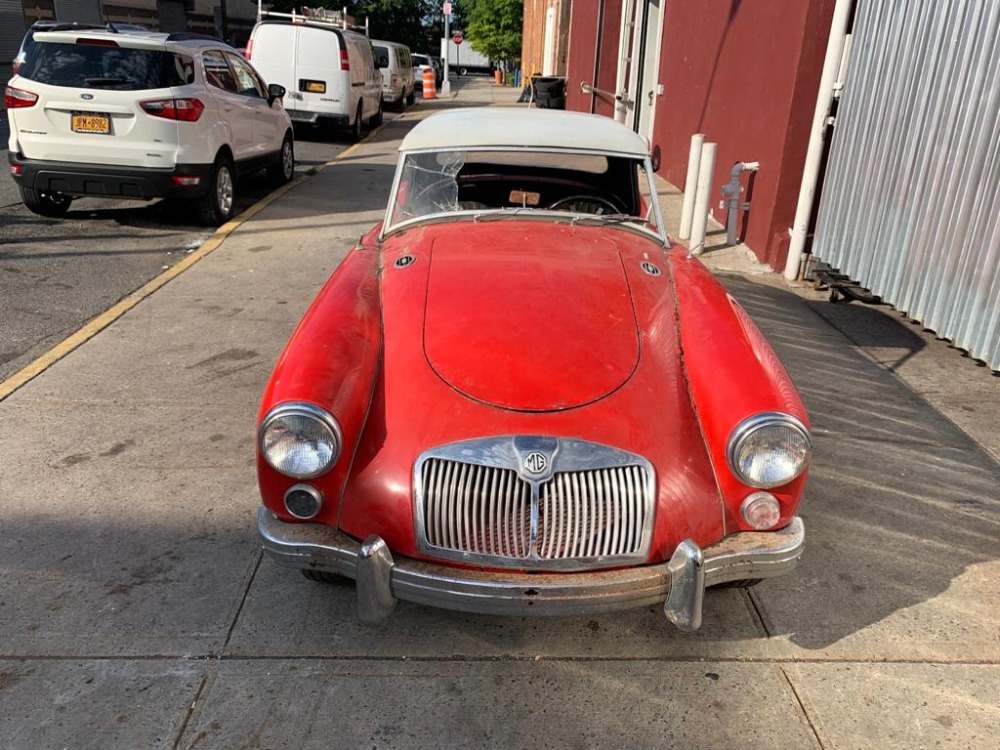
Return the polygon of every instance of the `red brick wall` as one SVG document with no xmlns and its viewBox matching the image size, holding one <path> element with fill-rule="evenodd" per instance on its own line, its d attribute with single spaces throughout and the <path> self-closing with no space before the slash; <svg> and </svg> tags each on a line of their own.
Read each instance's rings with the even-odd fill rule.
<svg viewBox="0 0 1000 750">
<path fill-rule="evenodd" d="M 525 81 L 533 72 L 542 70 L 546 11 L 548 4 L 548 0 L 524 0 L 524 18 L 522 34 L 522 45 L 521 68 Z"/>
<path fill-rule="evenodd" d="M 683 186 L 691 133 L 706 133 L 706 140 L 719 143 L 712 195 L 716 197 L 732 166 L 736 161 L 759 161 L 762 167 L 755 181 L 745 241 L 763 261 L 777 268 L 783 266 L 788 246 L 788 230 L 793 220 L 834 0 L 759 0 L 752 2 L 733 0 L 726 2 L 666 4 L 661 78 L 667 89 L 656 113 L 654 141 L 662 149 L 661 175 L 673 184 Z M 714 217 L 725 223 L 725 213 L 713 198 Z"/>
<path fill-rule="evenodd" d="M 715 218 L 725 222 L 725 212 L 717 209 L 721 189 L 735 161 L 759 161 L 762 167 L 755 181 L 745 240 L 763 262 L 782 269 L 788 246 L 788 229 L 793 221 L 822 65 L 835 0 L 713 0 L 701 2 L 662 2 L 664 24 L 659 81 L 665 85 L 664 95 L 658 98 L 652 142 L 661 150 L 661 176 L 677 186 L 684 184 L 691 133 L 702 132 L 719 147 L 712 189 Z M 591 81 L 597 59 L 599 87 L 614 90 L 622 0 L 575 0 L 572 7 L 567 108 L 591 112 L 592 96 L 579 94 L 579 81 Z M 598 98 L 595 111 L 612 117 L 614 105 Z M 601 6 L 604 10 L 599 46 L 595 49 Z"/>
</svg>

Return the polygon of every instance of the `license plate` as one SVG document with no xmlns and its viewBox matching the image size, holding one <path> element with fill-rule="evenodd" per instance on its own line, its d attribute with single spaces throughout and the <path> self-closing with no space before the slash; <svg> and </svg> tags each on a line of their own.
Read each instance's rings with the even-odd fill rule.
<svg viewBox="0 0 1000 750">
<path fill-rule="evenodd" d="M 326 92 L 326 82 L 310 80 L 300 80 L 300 90 L 305 92 L 322 94 Z"/>
<path fill-rule="evenodd" d="M 71 128 L 73 132 L 81 133 L 100 134 L 110 134 L 110 115 L 106 114 L 75 112 L 71 114 Z"/>
</svg>

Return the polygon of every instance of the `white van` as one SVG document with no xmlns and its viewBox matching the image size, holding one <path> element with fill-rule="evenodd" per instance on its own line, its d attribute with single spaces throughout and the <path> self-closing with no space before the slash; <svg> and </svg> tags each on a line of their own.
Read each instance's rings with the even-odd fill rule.
<svg viewBox="0 0 1000 750">
<path fill-rule="evenodd" d="M 254 26 L 247 48 L 247 56 L 268 84 L 277 83 L 286 89 L 283 105 L 293 122 L 349 128 L 356 139 L 360 139 L 366 127 L 380 125 L 382 120 L 381 80 L 370 41 L 362 34 L 340 28 L 336 23 L 298 18 L 293 22 L 270 14 Z"/>
<path fill-rule="evenodd" d="M 403 108 L 414 103 L 415 97 L 415 83 L 410 50 L 406 45 L 382 40 L 372 40 L 382 79 L 382 99 L 385 104 L 391 106 L 397 105 Z"/>
</svg>

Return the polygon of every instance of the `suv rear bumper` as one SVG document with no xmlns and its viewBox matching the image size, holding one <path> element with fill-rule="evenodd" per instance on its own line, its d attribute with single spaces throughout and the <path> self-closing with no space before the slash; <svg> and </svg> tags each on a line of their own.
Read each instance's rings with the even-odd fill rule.
<svg viewBox="0 0 1000 750">
<path fill-rule="evenodd" d="M 66 195 L 132 199 L 148 199 L 166 197 L 180 197 L 195 198 L 204 195 L 208 190 L 212 164 L 177 165 L 172 169 L 161 169 L 119 166 L 108 166 L 39 160 L 23 158 L 13 153 L 8 153 L 8 160 L 11 165 L 19 167 L 20 174 L 13 174 L 15 182 L 24 187 L 41 191 L 62 193 Z M 173 177 L 195 177 L 200 178 L 196 185 L 178 185 Z"/>
</svg>

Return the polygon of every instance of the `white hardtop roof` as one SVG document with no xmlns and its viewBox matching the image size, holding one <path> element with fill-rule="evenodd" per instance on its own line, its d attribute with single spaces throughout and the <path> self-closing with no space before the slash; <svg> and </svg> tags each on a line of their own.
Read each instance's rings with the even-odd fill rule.
<svg viewBox="0 0 1000 750">
<path fill-rule="evenodd" d="M 453 110 L 437 113 L 421 121 L 404 138 L 398 150 L 407 151 L 443 149 L 496 148 L 500 149 L 513 148 L 599 151 L 643 158 L 649 154 L 649 147 L 643 138 L 623 125 L 604 116 L 554 110 L 505 107 L 483 107 Z"/>
</svg>

